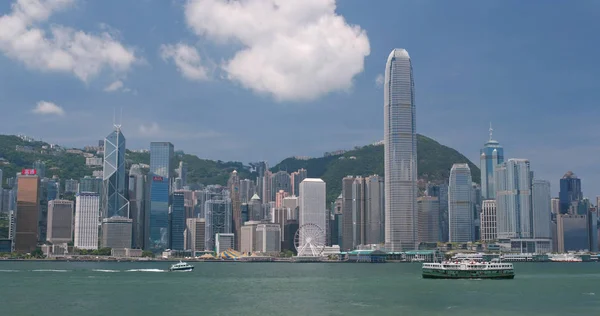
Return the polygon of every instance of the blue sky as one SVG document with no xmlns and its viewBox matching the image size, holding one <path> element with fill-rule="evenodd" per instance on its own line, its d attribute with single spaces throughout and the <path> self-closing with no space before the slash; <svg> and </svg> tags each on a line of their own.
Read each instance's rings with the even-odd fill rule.
<svg viewBox="0 0 600 316">
<path fill-rule="evenodd" d="M 481 1 L 243 0 L 237 7 L 219 0 L 161 1 L 139 0 L 40 0 L 32 1 L 0 1 L 0 134 L 23 133 L 50 142 L 79 147 L 97 142 L 112 130 L 113 113 L 123 111 L 123 130 L 130 149 L 149 148 L 149 141 L 170 141 L 179 149 L 210 159 L 249 161 L 266 160 L 273 164 L 286 157 L 297 155 L 320 156 L 323 152 L 372 143 L 383 138 L 383 90 L 376 80 L 383 72 L 387 56 L 394 47 L 406 48 L 412 57 L 415 79 L 418 132 L 458 150 L 478 164 L 479 149 L 487 139 L 489 121 L 494 122 L 494 137 L 504 146 L 506 158 L 528 158 L 538 178 L 550 180 L 556 195 L 559 178 L 569 169 L 582 178 L 584 194 L 591 198 L 600 194 L 600 171 L 596 162 L 600 152 L 597 123 L 600 112 L 600 45 L 596 39 L 600 24 L 600 4 L 596 1 Z"/>
</svg>

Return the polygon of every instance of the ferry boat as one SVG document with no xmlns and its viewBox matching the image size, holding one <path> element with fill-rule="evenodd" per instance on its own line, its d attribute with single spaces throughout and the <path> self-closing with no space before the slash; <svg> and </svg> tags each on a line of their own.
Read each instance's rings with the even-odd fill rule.
<svg viewBox="0 0 600 316">
<path fill-rule="evenodd" d="M 480 262 L 464 260 L 462 261 L 446 261 L 439 263 L 423 263 L 422 270 L 422 274 L 423 278 L 445 279 L 513 279 L 515 275 L 512 263 L 504 263 L 496 259 L 489 262 Z"/>
<path fill-rule="evenodd" d="M 169 269 L 169 271 L 192 271 L 194 268 L 194 266 L 188 264 L 180 261 L 181 262 L 172 265 Z"/>
</svg>

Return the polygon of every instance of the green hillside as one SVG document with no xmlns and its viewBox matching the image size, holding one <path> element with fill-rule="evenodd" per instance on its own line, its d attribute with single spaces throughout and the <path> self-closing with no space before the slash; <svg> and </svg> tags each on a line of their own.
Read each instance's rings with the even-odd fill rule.
<svg viewBox="0 0 600 316">
<path fill-rule="evenodd" d="M 384 175 L 384 147 L 380 145 L 368 145 L 345 153 L 340 155 L 301 160 L 293 158 L 287 158 L 272 168 L 271 171 L 286 170 L 291 172 L 301 168 L 306 168 L 309 177 L 321 178 L 327 183 L 327 202 L 333 201 L 341 192 L 341 179 L 347 175 L 366 176 L 375 174 Z M 464 156 L 454 149 L 440 144 L 434 140 L 422 135 L 418 135 L 417 155 L 418 159 L 418 176 L 422 183 L 431 182 L 438 183 L 447 181 L 451 167 L 455 163 L 468 163 L 471 169 L 473 182 L 480 182 L 480 170 Z"/>
<path fill-rule="evenodd" d="M 304 160 L 289 158 L 284 160 L 272 168 L 272 171 L 285 170 L 292 172 L 302 168 L 306 168 L 309 177 L 322 178 L 327 184 L 327 201 L 333 201 L 341 191 L 341 179 L 348 175 L 365 176 L 376 174 L 383 175 L 383 145 L 368 145 L 347 152 L 343 154 Z M 23 168 L 31 168 L 36 160 L 40 160 L 46 163 L 46 177 L 56 175 L 63 179 L 78 179 L 87 175 L 91 175 L 94 169 L 86 166 L 84 157 L 79 154 L 68 153 L 63 149 L 50 149 L 49 144 L 37 141 L 29 142 L 15 136 L 0 135 L 0 158 L 6 159 L 0 162 L 0 167 L 4 172 L 4 178 L 12 177 Z M 422 135 L 418 135 L 418 175 L 422 183 L 429 181 L 436 183 L 447 181 L 452 163 L 469 163 L 472 171 L 473 181 L 480 182 L 480 172 L 478 167 L 473 164 L 464 156 L 455 150 Z M 227 162 L 202 159 L 194 155 L 178 152 L 175 162 L 184 161 L 188 167 L 188 184 L 216 184 L 225 185 L 230 174 L 233 170 L 237 170 L 241 178 L 255 179 L 256 175 L 250 172 L 250 167 L 240 162 Z M 148 152 L 135 152 L 127 151 L 126 159 L 129 165 L 135 163 L 149 164 L 150 157 Z M 25 152 L 16 150 L 17 146 L 28 146 L 31 151 Z"/>
<path fill-rule="evenodd" d="M 46 178 L 56 175 L 61 179 L 78 179 L 87 175 L 91 176 L 93 171 L 102 167 L 89 167 L 85 165 L 85 157 L 79 154 L 68 153 L 63 149 L 51 149 L 49 144 L 39 141 L 26 141 L 16 136 L 0 135 L 0 160 L 0 167 L 3 171 L 4 179 L 14 176 L 24 168 L 32 168 L 35 161 L 39 160 L 44 162 L 46 166 Z M 177 154 L 176 165 L 181 159 L 188 164 L 188 182 L 200 184 L 218 184 L 225 185 L 230 174 L 233 170 L 237 170 L 241 178 L 255 178 L 250 172 L 250 168 L 239 162 L 226 162 L 201 159 L 194 155 L 184 154 Z M 135 163 L 149 164 L 150 156 L 148 152 L 134 152 L 127 150 L 126 157 L 128 166 Z M 31 151 L 25 152 L 16 150 L 17 146 L 27 146 Z"/>
</svg>

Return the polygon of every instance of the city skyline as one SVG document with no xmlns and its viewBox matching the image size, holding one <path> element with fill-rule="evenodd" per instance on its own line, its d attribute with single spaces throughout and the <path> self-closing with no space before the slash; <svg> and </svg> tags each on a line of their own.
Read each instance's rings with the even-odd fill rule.
<svg viewBox="0 0 600 316">
<path fill-rule="evenodd" d="M 382 139 L 381 109 L 375 105 L 380 104 L 382 88 L 375 81 L 382 73 L 382 61 L 393 46 L 406 47 L 414 58 L 413 62 L 419 71 L 417 91 L 419 98 L 419 132 L 460 151 L 476 163 L 490 120 L 496 128 L 495 138 L 504 145 L 507 157 L 525 157 L 531 160 L 541 178 L 550 180 L 554 197 L 558 191 L 558 180 L 567 169 L 576 172 L 586 185 L 586 195 L 594 196 L 600 189 L 592 180 L 600 175 L 589 152 L 597 150 L 590 127 L 600 111 L 593 103 L 599 98 L 592 69 L 599 47 L 586 39 L 592 37 L 594 4 L 582 1 L 577 7 L 566 2 L 544 7 L 514 2 L 465 4 L 394 2 L 370 5 L 355 1 L 337 2 L 336 11 L 320 8 L 319 14 L 343 17 L 347 24 L 359 26 L 366 34 L 350 33 L 350 40 L 361 44 L 351 65 L 364 65 L 364 70 L 344 75 L 352 88 L 333 90 L 311 101 L 279 100 L 270 92 L 261 93 L 245 86 L 245 81 L 221 79 L 219 66 L 205 74 L 213 80 L 192 82 L 182 77 L 172 57 L 179 47 L 174 43 L 181 42 L 196 49 L 201 61 L 231 60 L 231 47 L 188 32 L 194 25 L 161 22 L 162 13 L 171 21 L 184 19 L 189 10 L 178 3 L 118 3 L 73 1 L 74 5 L 55 11 L 33 28 L 43 30 L 50 39 L 50 26 L 56 24 L 98 36 L 104 31 L 125 48 L 125 73 L 102 64 L 104 72 L 87 76 L 76 60 L 71 68 L 52 69 L 46 64 L 36 64 L 11 48 L 9 39 L 0 43 L 0 108 L 8 110 L 0 120 L 1 133 L 23 133 L 64 145 L 79 146 L 92 143 L 104 134 L 113 117 L 112 110 L 123 109 L 122 125 L 132 148 L 145 148 L 150 141 L 167 140 L 188 152 L 210 159 L 249 161 L 265 160 L 275 162 L 288 156 L 301 155 L 317 156 L 326 151 L 368 144 Z M 290 116 L 301 122 L 313 122 L 320 127 L 300 133 L 268 133 L 286 126 Z M 264 136 L 260 138 L 245 135 L 242 122 L 248 118 L 270 122 L 255 129 Z M 108 14 L 117 11 L 139 11 L 143 5 L 148 14 L 140 17 L 134 28 L 121 16 Z M 582 123 L 569 129 L 561 120 L 576 112 Z M 12 16 L 14 0 L 0 3 L 0 16 Z M 496 13 L 491 20 L 482 20 L 492 9 L 513 21 L 510 28 L 503 27 L 506 20 Z M 551 17 L 557 14 L 570 18 L 565 27 L 559 27 Z M 233 120 L 226 131 L 218 121 L 223 116 Z M 528 119 L 542 108 L 552 114 Z M 529 17 L 533 11 L 541 14 L 534 24 Z M 511 47 L 528 48 L 506 54 Z M 507 115 L 518 108 L 524 115 Z M 414 25 L 420 26 L 416 31 L 404 32 Z M 52 129 L 39 129 L 46 124 L 54 124 Z M 322 66 L 322 59 L 315 58 L 315 65 Z M 566 32 L 577 36 L 554 36 Z M 91 118 L 100 124 L 88 124 Z M 133 52 L 135 63 L 127 53 Z M 364 49 L 366 36 L 369 49 Z"/>
</svg>

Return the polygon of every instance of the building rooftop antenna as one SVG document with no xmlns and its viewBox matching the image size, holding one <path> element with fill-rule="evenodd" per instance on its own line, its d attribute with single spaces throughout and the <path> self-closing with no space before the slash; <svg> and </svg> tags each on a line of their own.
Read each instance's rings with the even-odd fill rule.
<svg viewBox="0 0 600 316">
<path fill-rule="evenodd" d="M 490 121 L 489 136 L 489 140 L 492 141 L 493 131 L 492 124 Z"/>
</svg>

